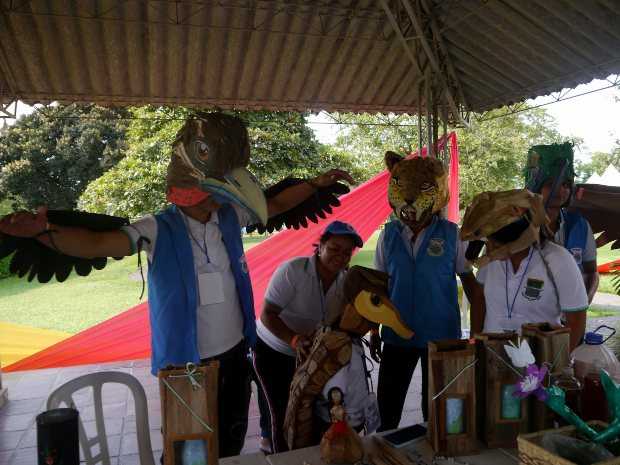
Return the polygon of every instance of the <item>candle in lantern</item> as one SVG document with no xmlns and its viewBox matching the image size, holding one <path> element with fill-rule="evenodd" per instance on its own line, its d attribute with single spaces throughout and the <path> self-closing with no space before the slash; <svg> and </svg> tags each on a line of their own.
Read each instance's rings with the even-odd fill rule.
<svg viewBox="0 0 620 465">
<path fill-rule="evenodd" d="M 464 423 L 463 419 L 464 401 L 460 398 L 448 398 L 446 401 L 446 426 L 448 434 L 462 434 L 464 431 Z"/>
<path fill-rule="evenodd" d="M 501 393 L 501 415 L 502 419 L 519 419 L 521 416 L 521 400 L 513 395 L 516 386 L 513 384 L 502 386 Z"/>
</svg>

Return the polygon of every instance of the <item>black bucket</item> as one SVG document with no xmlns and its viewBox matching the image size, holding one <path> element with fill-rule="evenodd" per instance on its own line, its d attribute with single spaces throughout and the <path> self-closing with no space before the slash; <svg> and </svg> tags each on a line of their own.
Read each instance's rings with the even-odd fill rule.
<svg viewBox="0 0 620 465">
<path fill-rule="evenodd" d="M 79 441 L 78 418 L 79 414 L 77 410 L 70 408 L 58 408 L 41 413 L 36 417 L 37 431 L 37 441 L 38 465 L 54 465 L 58 464 L 69 465 L 79 465 Z"/>
</svg>

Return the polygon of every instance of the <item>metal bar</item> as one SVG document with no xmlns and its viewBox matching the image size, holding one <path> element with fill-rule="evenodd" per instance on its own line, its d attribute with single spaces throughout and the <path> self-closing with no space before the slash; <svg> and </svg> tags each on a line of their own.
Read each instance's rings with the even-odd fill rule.
<svg viewBox="0 0 620 465">
<path fill-rule="evenodd" d="M 437 74 L 437 78 L 446 92 L 446 96 L 450 107 L 451 107 L 454 118 L 458 120 L 460 117 L 460 111 L 457 103 L 451 93 L 448 85 L 439 66 L 437 59 L 424 35 L 424 31 L 421 23 L 418 17 L 414 12 L 409 0 L 401 0 L 402 3 L 409 16 L 416 31 L 416 34 L 421 35 L 420 42 L 430 63 L 431 67 Z"/>
<path fill-rule="evenodd" d="M 388 5 L 386 0 L 380 0 L 382 7 L 383 7 L 389 22 L 402 45 L 408 57 L 416 69 L 417 73 L 420 73 L 421 71 L 417 61 L 406 40 L 393 14 Z"/>
</svg>

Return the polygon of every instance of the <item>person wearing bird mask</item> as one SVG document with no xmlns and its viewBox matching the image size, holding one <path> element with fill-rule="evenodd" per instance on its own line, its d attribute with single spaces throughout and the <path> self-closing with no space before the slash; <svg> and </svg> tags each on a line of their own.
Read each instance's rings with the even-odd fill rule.
<svg viewBox="0 0 620 465">
<path fill-rule="evenodd" d="M 588 295 L 590 304 L 598 288 L 599 282 L 599 277 L 597 269 L 597 259 L 596 242 L 590 224 L 579 212 L 566 210 L 574 192 L 574 179 L 575 175 L 573 164 L 574 155 L 572 143 L 568 142 L 560 144 L 538 145 L 529 148 L 525 173 L 525 187 L 532 192 L 542 195 L 546 211 L 550 221 L 548 227 L 550 235 L 556 243 L 566 248 L 573 256 L 581 272 Z"/>
<path fill-rule="evenodd" d="M 575 260 L 565 248 L 546 238 L 543 233 L 547 220 L 541 195 L 523 189 L 498 192 L 485 192 L 476 196 L 466 211 L 461 230 L 461 239 L 470 241 L 466 256 L 479 267 L 477 279 L 483 289 L 475 291 L 471 303 L 472 332 L 494 332 L 515 331 L 520 333 L 523 323 L 548 323 L 552 325 L 561 325 L 563 319 L 570 328 L 570 350 L 576 347 L 584 333 L 588 301 L 584 285 Z M 485 253 L 478 257 L 484 246 Z"/>
<path fill-rule="evenodd" d="M 381 359 L 377 393 L 381 422 L 380 431 L 398 428 L 409 385 L 419 359 L 422 366 L 422 411 L 425 422 L 428 414 L 428 386 L 427 343 L 431 340 L 460 338 L 461 332 L 456 275 L 460 276 L 465 292 L 469 295 L 470 287 L 475 285 L 475 279 L 465 258 L 466 243 L 459 240 L 457 225 L 442 218 L 441 213 L 449 198 L 447 174 L 441 161 L 433 157 L 419 157 L 404 159 L 394 152 L 387 152 L 384 158 L 390 174 L 388 199 L 396 218 L 385 226 L 378 240 L 375 257 L 375 269 L 389 274 L 389 297 L 414 335 L 411 339 L 404 339 L 387 327 L 382 327 L 380 336 L 376 331 L 371 337 L 371 354 L 376 360 Z"/>
<path fill-rule="evenodd" d="M 348 174 L 339 170 L 332 170 L 308 181 L 291 183 L 267 199 L 256 180 L 246 168 L 249 162 L 250 147 L 247 129 L 239 118 L 227 114 L 200 112 L 190 117 L 177 134 L 167 172 L 167 199 L 172 205 L 162 212 L 144 217 L 117 230 L 102 232 L 50 223 L 44 207 L 35 214 L 23 212 L 7 216 L 0 221 L 0 232 L 15 236 L 33 238 L 60 253 L 76 257 L 123 257 L 144 249 L 148 258 L 148 291 L 152 344 L 152 374 L 169 366 L 182 366 L 189 362 L 219 360 L 218 417 L 219 452 L 221 457 L 238 455 L 242 449 L 247 428 L 250 393 L 250 366 L 247 348 L 256 342 L 255 315 L 251 284 L 241 238 L 241 228 L 248 225 L 266 223 L 268 218 L 281 214 L 342 179 L 352 181 Z"/>
</svg>

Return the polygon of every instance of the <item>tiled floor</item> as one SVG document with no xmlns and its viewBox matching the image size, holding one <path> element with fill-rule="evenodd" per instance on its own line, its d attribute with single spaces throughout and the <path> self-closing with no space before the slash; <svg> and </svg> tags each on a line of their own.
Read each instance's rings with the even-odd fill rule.
<svg viewBox="0 0 620 465">
<path fill-rule="evenodd" d="M 158 382 L 150 373 L 150 364 L 148 360 L 137 360 L 112 364 L 92 365 L 10 373 L 3 373 L 3 383 L 8 389 L 9 401 L 0 411 L 0 465 L 32 465 L 37 463 L 36 454 L 36 433 L 35 418 L 37 414 L 45 410 L 45 405 L 48 395 L 56 388 L 71 379 L 87 373 L 112 370 L 126 372 L 136 377 L 142 384 L 147 395 L 149 419 L 152 445 L 157 464 L 161 453 L 162 446 L 161 427 L 161 417 Z M 109 447 L 113 465 L 122 465 L 139 464 L 133 400 L 126 388 L 111 385 L 103 388 L 104 415 Z M 420 372 L 419 367 L 411 384 L 402 418 L 401 426 L 421 421 L 420 400 Z M 253 393 L 249 414 L 249 425 L 243 453 L 257 452 L 260 432 L 259 423 L 259 414 L 255 395 Z M 76 402 L 87 433 L 94 431 L 94 412 L 92 396 L 77 394 Z M 373 381 L 376 388 L 376 368 L 373 373 Z"/>
</svg>

